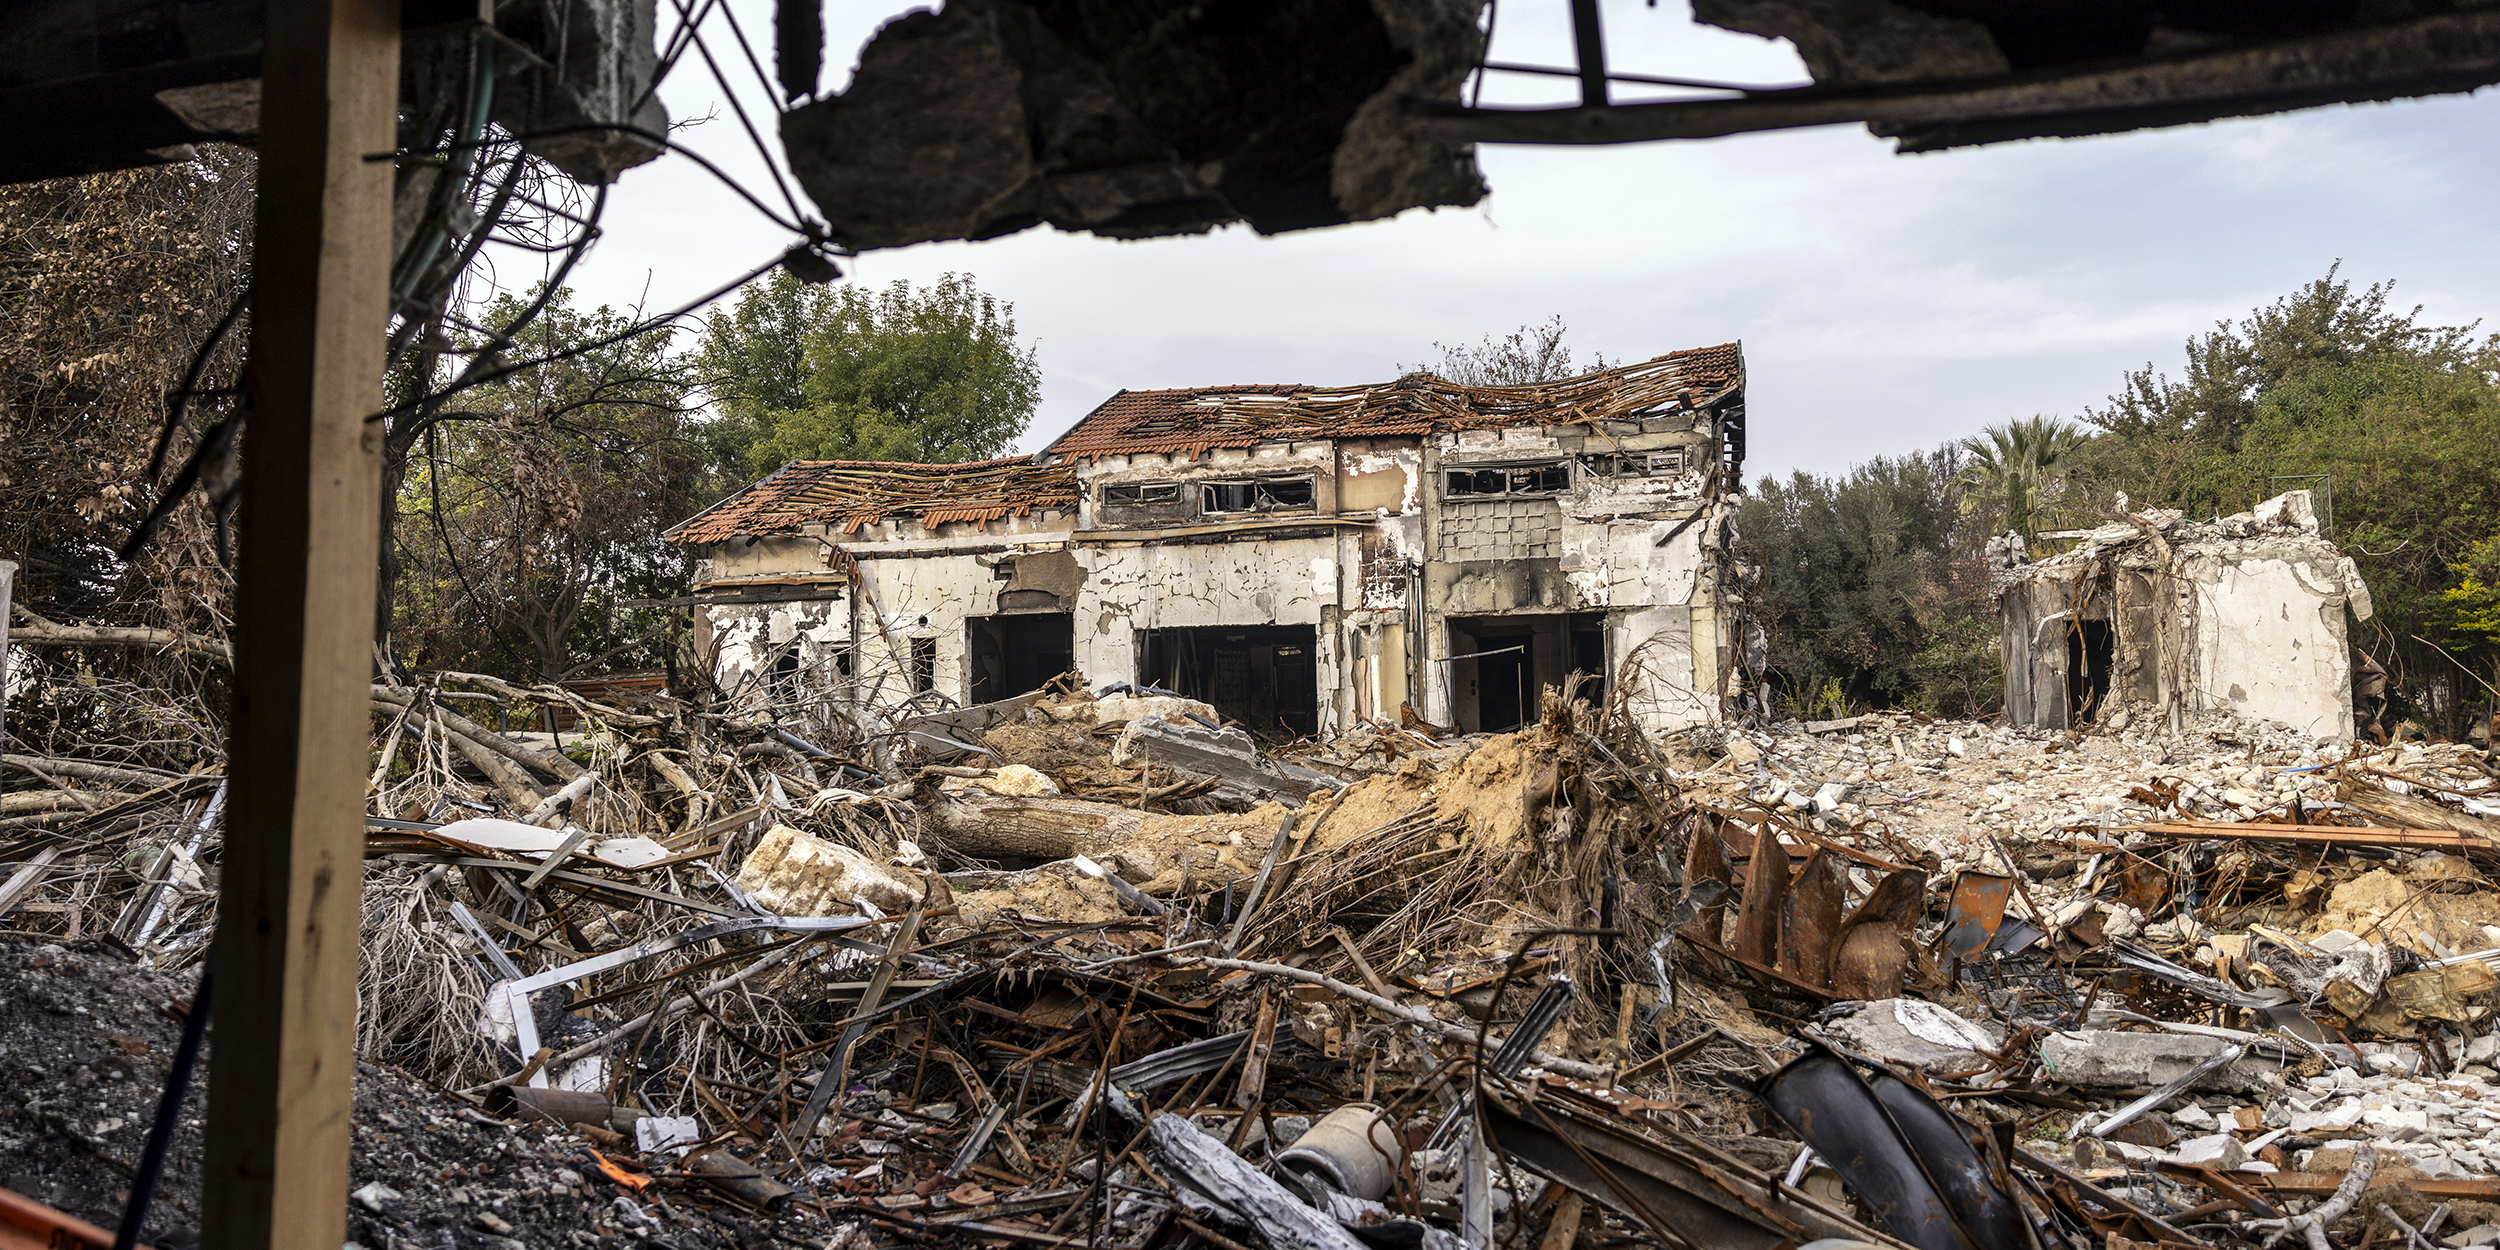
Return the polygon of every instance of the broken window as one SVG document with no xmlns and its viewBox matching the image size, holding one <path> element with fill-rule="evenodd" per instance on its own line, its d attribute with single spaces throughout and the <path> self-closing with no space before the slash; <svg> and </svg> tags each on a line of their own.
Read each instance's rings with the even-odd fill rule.
<svg viewBox="0 0 2500 1250">
<path fill-rule="evenodd" d="M 912 638 L 910 642 L 910 674 L 911 688 L 915 693 L 933 691 L 936 662 L 936 640 L 932 638 Z"/>
<path fill-rule="evenodd" d="M 1175 481 L 1150 483 L 1107 484 L 1100 488 L 1100 502 L 1107 506 L 1139 506 L 1178 503 L 1180 486 Z"/>
<path fill-rule="evenodd" d="M 1454 470 L 1446 473 L 1447 496 L 1473 498 L 1551 495 L 1569 490 L 1568 466 L 1558 461 L 1544 464 L 1501 466 Z"/>
<path fill-rule="evenodd" d="M 1582 463 L 1591 473 L 1607 478 L 1666 476 L 1684 474 L 1691 462 L 1686 448 L 1670 450 L 1589 456 L 1582 458 Z"/>
<path fill-rule="evenodd" d="M 1205 483 L 1202 511 L 1207 514 L 1301 510 L 1313 508 L 1315 499 L 1315 483 L 1312 477 L 1293 477 Z"/>
</svg>

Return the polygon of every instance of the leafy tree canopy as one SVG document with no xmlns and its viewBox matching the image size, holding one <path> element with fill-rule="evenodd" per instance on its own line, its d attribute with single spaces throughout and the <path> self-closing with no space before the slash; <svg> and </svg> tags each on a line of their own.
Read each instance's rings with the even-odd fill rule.
<svg viewBox="0 0 2500 1250">
<path fill-rule="evenodd" d="M 660 535 L 693 511 L 709 465 L 680 362 L 670 354 L 667 332 L 630 336 L 511 376 L 467 393 L 462 419 L 436 425 L 421 444 L 402 489 L 401 512 L 417 521 L 397 528 L 403 568 L 393 637 L 401 660 L 421 666 L 484 670 L 541 680 L 665 663 L 668 632 L 656 615 L 627 601 L 683 593 L 684 560 Z M 615 337 L 633 320 L 610 309 L 579 310 L 562 289 L 518 336 L 515 349 L 538 358 Z M 507 324 L 524 300 L 505 295 L 485 309 L 490 324 Z"/>
<path fill-rule="evenodd" d="M 2035 539 L 2037 515 L 2046 496 L 2057 489 L 2074 454 L 2090 437 L 2081 429 L 2049 416 L 2035 416 L 1985 428 L 1983 437 L 1965 437 L 1958 445 L 1970 455 L 1970 463 L 1956 482 L 1966 490 L 1963 502 L 1966 511 L 1992 503 L 2003 511 L 2008 528 L 2020 534 L 2027 545 Z"/>
<path fill-rule="evenodd" d="M 1960 482 L 1969 461 L 1961 446 L 1949 445 L 1932 453 L 1878 458 L 1834 479 L 1798 473 L 1785 482 L 1766 477 L 1740 508 L 1738 532 L 1761 568 L 1756 597 L 1772 638 L 1771 666 L 1795 713 L 1825 702 L 1836 686 L 1839 705 L 1902 704 L 1967 715 L 1993 703 L 1997 688 L 1995 632 L 1976 546 L 1986 535 L 1985 527 L 1963 519 Z"/>
<path fill-rule="evenodd" d="M 707 322 L 695 359 L 719 410 L 708 435 L 725 468 L 756 476 L 794 459 L 892 460 L 943 463 L 991 458 L 1006 453 L 1038 407 L 1041 385 L 1035 348 L 1019 345 L 1011 305 L 979 291 L 969 276 L 951 273 L 925 289 L 899 280 L 878 293 L 853 286 L 810 287 L 778 271 Z"/>
</svg>

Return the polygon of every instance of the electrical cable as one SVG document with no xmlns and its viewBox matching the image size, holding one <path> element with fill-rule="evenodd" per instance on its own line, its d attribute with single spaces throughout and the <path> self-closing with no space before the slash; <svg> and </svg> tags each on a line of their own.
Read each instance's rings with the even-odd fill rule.
<svg viewBox="0 0 2500 1250">
<path fill-rule="evenodd" d="M 180 1120 L 182 1107 L 204 1038 L 211 1010 L 212 974 L 204 968 L 198 981 L 155 1117 L 133 1177 L 123 1216 L 115 1237 L 113 1250 L 133 1250 L 160 1178 L 174 1128 Z"/>
</svg>

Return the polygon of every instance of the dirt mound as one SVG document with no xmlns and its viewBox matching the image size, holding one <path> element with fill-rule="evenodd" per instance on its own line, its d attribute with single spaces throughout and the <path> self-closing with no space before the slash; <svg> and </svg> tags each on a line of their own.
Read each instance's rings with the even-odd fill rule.
<svg viewBox="0 0 2500 1250">
<path fill-rule="evenodd" d="M 2403 944 L 2427 956 L 2440 954 L 2420 939 L 2423 934 L 2454 950 L 2482 950 L 2494 945 L 2483 927 L 2500 923 L 2500 896 L 2435 872 L 2410 878 L 2383 869 L 2375 869 L 2334 886 L 2323 912 L 2308 926 L 2310 936 L 2340 929 L 2371 941 Z"/>
</svg>

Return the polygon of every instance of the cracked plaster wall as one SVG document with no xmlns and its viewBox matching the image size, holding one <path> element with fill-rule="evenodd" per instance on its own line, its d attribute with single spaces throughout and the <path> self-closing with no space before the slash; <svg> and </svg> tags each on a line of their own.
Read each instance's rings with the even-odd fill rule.
<svg viewBox="0 0 2500 1250">
<path fill-rule="evenodd" d="M 2205 707 L 2226 707 L 2241 715 L 2277 721 L 2317 737 L 2351 738 L 2354 726 L 2341 559 L 2339 555 L 2315 559 L 2256 558 L 2235 560 L 2201 559 L 2189 563 L 2189 578 L 2195 586 L 2195 664 L 2190 681 L 2195 700 Z"/>
</svg>

